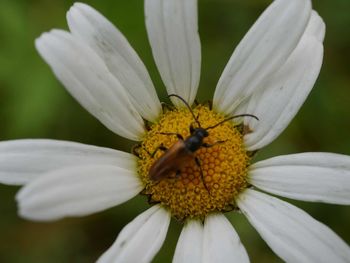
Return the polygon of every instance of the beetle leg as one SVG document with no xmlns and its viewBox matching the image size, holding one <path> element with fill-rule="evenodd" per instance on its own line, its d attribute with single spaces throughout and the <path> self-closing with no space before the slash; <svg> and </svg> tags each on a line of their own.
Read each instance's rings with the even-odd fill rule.
<svg viewBox="0 0 350 263">
<path fill-rule="evenodd" d="M 184 140 L 183 136 L 181 134 L 169 132 L 161 132 L 157 134 L 168 135 L 176 135 L 179 140 Z"/>
<path fill-rule="evenodd" d="M 202 145 L 203 147 L 208 148 L 212 147 L 218 144 L 220 144 L 226 142 L 226 140 L 224 141 L 218 141 L 212 144 L 204 143 Z"/>
<path fill-rule="evenodd" d="M 158 151 L 159 150 L 160 150 L 164 152 L 168 150 L 167 146 L 166 148 L 163 144 L 160 145 L 153 151 L 154 152 L 150 154 L 151 153 L 149 153 L 151 157 L 153 158 Z"/>
<path fill-rule="evenodd" d="M 192 124 L 190 126 L 190 134 L 192 135 L 193 134 L 195 129 L 194 128 Z"/>
<path fill-rule="evenodd" d="M 181 174 L 181 172 L 182 171 L 178 170 L 176 172 L 176 176 L 175 174 L 176 178 L 179 178 Z"/>
<path fill-rule="evenodd" d="M 201 166 L 200 159 L 197 157 L 195 157 L 195 161 L 197 166 L 199 167 L 200 171 L 201 178 L 204 186 L 207 191 L 209 194 L 210 196 L 210 192 L 205 182 L 204 177 L 203 171 Z"/>
</svg>

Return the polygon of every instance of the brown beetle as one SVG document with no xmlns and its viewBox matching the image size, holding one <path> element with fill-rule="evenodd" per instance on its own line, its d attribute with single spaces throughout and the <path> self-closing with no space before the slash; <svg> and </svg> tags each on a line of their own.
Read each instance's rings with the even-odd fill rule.
<svg viewBox="0 0 350 263">
<path fill-rule="evenodd" d="M 154 162 L 149 171 L 149 177 L 151 180 L 156 182 L 173 174 L 180 175 L 182 169 L 189 161 L 194 160 L 199 168 L 202 180 L 205 187 L 208 190 L 205 184 L 199 158 L 195 156 L 195 152 L 202 147 L 208 148 L 225 141 L 220 141 L 210 144 L 203 142 L 204 138 L 209 136 L 208 130 L 216 127 L 234 118 L 250 116 L 258 120 L 256 116 L 249 114 L 243 114 L 230 117 L 212 126 L 206 128 L 202 128 L 198 119 L 194 114 L 188 103 L 181 97 L 175 94 L 172 94 L 168 97 L 176 97 L 182 101 L 190 111 L 198 126 L 196 129 L 190 124 L 190 136 L 184 139 L 181 134 L 173 133 L 159 133 L 165 135 L 176 135 L 180 139 L 169 148 L 169 149 L 162 145 L 161 145 L 151 154 L 152 158 L 158 150 L 164 151 L 164 154 Z"/>
</svg>

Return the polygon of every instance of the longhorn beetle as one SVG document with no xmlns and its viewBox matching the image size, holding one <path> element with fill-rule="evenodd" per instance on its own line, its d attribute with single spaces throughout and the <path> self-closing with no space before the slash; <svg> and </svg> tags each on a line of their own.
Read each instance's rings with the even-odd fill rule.
<svg viewBox="0 0 350 263">
<path fill-rule="evenodd" d="M 158 146 L 151 155 L 152 158 L 159 149 L 165 152 L 153 164 L 149 171 L 149 177 L 152 181 L 157 182 L 175 172 L 178 177 L 181 173 L 181 169 L 191 160 L 195 160 L 196 165 L 199 167 L 202 181 L 207 191 L 209 191 L 205 183 L 199 158 L 195 156 L 195 152 L 202 147 L 209 148 L 217 144 L 223 143 L 226 141 L 218 141 L 212 144 L 210 144 L 203 142 L 204 138 L 209 136 L 208 130 L 213 129 L 226 122 L 232 119 L 240 117 L 252 117 L 259 120 L 256 116 L 249 114 L 242 114 L 229 117 L 212 126 L 206 128 L 202 128 L 197 116 L 196 117 L 189 104 L 181 97 L 175 94 L 172 94 L 167 97 L 175 97 L 179 99 L 184 103 L 191 113 L 198 127 L 194 127 L 190 124 L 190 136 L 184 139 L 181 134 L 169 132 L 163 132 L 158 134 L 169 135 L 176 135 L 179 140 L 168 149 L 163 145 Z"/>
</svg>

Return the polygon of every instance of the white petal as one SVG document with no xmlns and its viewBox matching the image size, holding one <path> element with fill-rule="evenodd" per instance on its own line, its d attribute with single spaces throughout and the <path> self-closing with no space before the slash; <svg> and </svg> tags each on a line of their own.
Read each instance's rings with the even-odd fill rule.
<svg viewBox="0 0 350 263">
<path fill-rule="evenodd" d="M 315 31 L 310 29 L 317 21 L 323 23 L 320 17 L 313 13 L 309 26 L 298 45 L 281 69 L 268 80 L 261 91 L 253 94 L 245 111 L 258 117 L 259 122 L 252 118 L 245 118 L 245 125 L 249 126 L 252 133 L 247 134 L 244 139 L 248 150 L 253 151 L 262 148 L 274 140 L 285 129 L 296 114 L 306 99 L 312 88 L 317 78 L 321 68 L 323 57 L 323 46 L 316 36 L 319 37 L 320 33 L 314 33 L 317 35 L 310 35 Z"/>
<path fill-rule="evenodd" d="M 149 39 L 156 64 L 169 94 L 176 94 L 184 98 L 190 105 L 194 101 L 199 83 L 201 62 L 201 50 L 197 22 L 197 0 L 145 0 L 145 7 L 146 25 Z M 171 99 L 175 105 L 182 107 L 185 106 L 177 98 Z"/>
<path fill-rule="evenodd" d="M 127 94 L 124 89 L 116 78 L 114 78 L 100 57 L 90 48 L 86 44 L 67 32 L 59 30 L 54 30 L 49 33 L 44 33 L 41 37 L 36 40 L 36 47 L 39 52 L 46 62 L 50 65 L 56 76 L 65 86 L 75 99 L 93 115 L 101 121 L 107 128 L 124 137 L 137 141 L 144 132 L 143 121 L 141 117 L 130 102 Z"/>
<path fill-rule="evenodd" d="M 313 10 L 309 21 L 308 25 L 304 34 L 311 35 L 317 38 L 319 42 L 323 42 L 325 35 L 325 30 L 326 30 L 324 21 L 323 20 L 315 10 Z"/>
<path fill-rule="evenodd" d="M 159 250 L 165 239 L 170 221 L 170 214 L 163 208 L 157 205 L 152 207 L 137 217 L 122 230 L 113 245 L 99 258 L 98 263 L 132 263 L 136 262 L 143 263 L 151 262 L 153 258 Z"/>
<path fill-rule="evenodd" d="M 214 107 L 221 112 L 231 114 L 238 105 L 245 99 L 249 97 L 252 93 L 261 88 L 261 83 L 282 66 L 290 55 L 297 45 L 305 29 L 311 13 L 311 2 L 308 0 L 275 0 L 259 18 L 246 35 L 235 50 L 228 63 L 217 85 L 214 96 Z"/>
<path fill-rule="evenodd" d="M 249 173 L 249 179 L 251 184 L 268 192 L 286 197 L 300 200 L 350 205 L 350 156 L 328 153 L 302 153 L 275 157 L 270 159 L 259 162 L 251 166 Z"/>
<path fill-rule="evenodd" d="M 203 250 L 202 252 L 203 242 L 203 224 L 197 220 L 189 220 L 184 226 L 183 228 L 177 244 L 176 249 L 173 260 L 173 263 L 202 263 L 202 256 Z"/>
<path fill-rule="evenodd" d="M 97 11 L 88 5 L 76 2 L 67 14 L 67 18 L 70 30 L 73 34 L 89 45 L 103 60 L 112 74 L 117 78 L 125 90 L 128 94 L 131 101 L 140 114 L 146 119 L 153 121 L 157 118 L 161 110 L 161 106 L 150 77 L 144 65 L 134 50 L 123 35 L 116 27 Z"/>
<path fill-rule="evenodd" d="M 100 147 L 73 142 L 41 139 L 16 140 L 0 142 L 0 182 L 8 184 L 19 185 L 27 183 L 47 172 L 68 167 L 86 165 L 112 165 L 129 170 L 136 170 L 136 166 L 135 157 L 131 154 L 107 148 Z"/>
<path fill-rule="evenodd" d="M 69 216 L 83 216 L 98 212 L 117 205 L 126 201 L 138 194 L 142 189 L 142 183 L 135 172 L 130 171 L 114 166 L 108 165 L 92 166 L 94 165 L 77 166 L 54 171 L 29 183 L 21 189 L 16 197 L 19 204 L 19 212 L 22 217 L 34 220 L 54 220 Z"/>
<path fill-rule="evenodd" d="M 349 262 L 350 254 L 350 247 L 325 225 L 317 221 L 300 209 L 274 197 L 252 190 L 248 189 L 240 195 L 237 201 L 238 206 L 247 217 L 250 222 L 256 229 L 274 252 L 286 262 L 322 262 L 326 263 L 333 262 Z"/>
<path fill-rule="evenodd" d="M 203 262 L 207 263 L 216 262 L 224 263 L 227 262 L 249 262 L 249 258 L 246 251 L 233 227 L 223 214 L 214 214 L 208 216 L 205 221 L 204 228 L 203 258 Z"/>
<path fill-rule="evenodd" d="M 306 99 L 312 88 L 317 78 L 321 68 L 323 56 L 323 45 L 313 37 L 309 36 L 305 36 L 299 44 L 297 48 L 287 62 L 265 85 L 266 89 L 261 92 L 253 94 L 246 111 L 258 117 L 259 122 L 252 118 L 245 118 L 245 125 L 249 126 L 252 133 L 247 134 L 244 138 L 248 150 L 253 151 L 262 148 L 274 140 L 285 129 L 296 114 Z"/>
</svg>

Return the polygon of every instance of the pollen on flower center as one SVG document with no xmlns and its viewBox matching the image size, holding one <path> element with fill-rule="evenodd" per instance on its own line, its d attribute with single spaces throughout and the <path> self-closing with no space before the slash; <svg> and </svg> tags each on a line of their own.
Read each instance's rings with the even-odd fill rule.
<svg viewBox="0 0 350 263">
<path fill-rule="evenodd" d="M 180 220 L 188 218 L 204 218 L 208 213 L 216 211 L 229 211 L 235 207 L 234 201 L 237 194 L 247 186 L 246 177 L 248 164 L 250 159 L 244 147 L 241 132 L 230 122 L 226 122 L 213 129 L 208 130 L 209 136 L 203 140 L 210 145 L 220 141 L 222 142 L 208 148 L 202 147 L 193 153 L 200 161 L 200 168 L 191 155 L 184 162 L 178 165 L 180 170 L 177 174 L 175 169 L 166 176 L 158 181 L 150 180 L 149 171 L 153 163 L 157 161 L 165 153 L 159 149 L 152 158 L 152 153 L 161 145 L 165 146 L 169 151 L 173 145 L 179 141 L 176 135 L 165 135 L 160 133 L 177 133 L 182 135 L 185 140 L 190 136 L 190 125 L 196 126 L 195 121 L 188 109 L 176 109 L 164 113 L 157 123 L 153 124 L 148 131 L 138 149 L 139 160 L 138 165 L 138 170 L 145 187 L 143 193 L 149 196 L 149 202 L 159 203 L 168 208 L 174 217 Z M 212 126 L 223 120 L 223 116 L 211 110 L 206 106 L 200 105 L 192 110 L 203 128 Z M 163 165 L 172 165 L 165 161 Z"/>
</svg>

